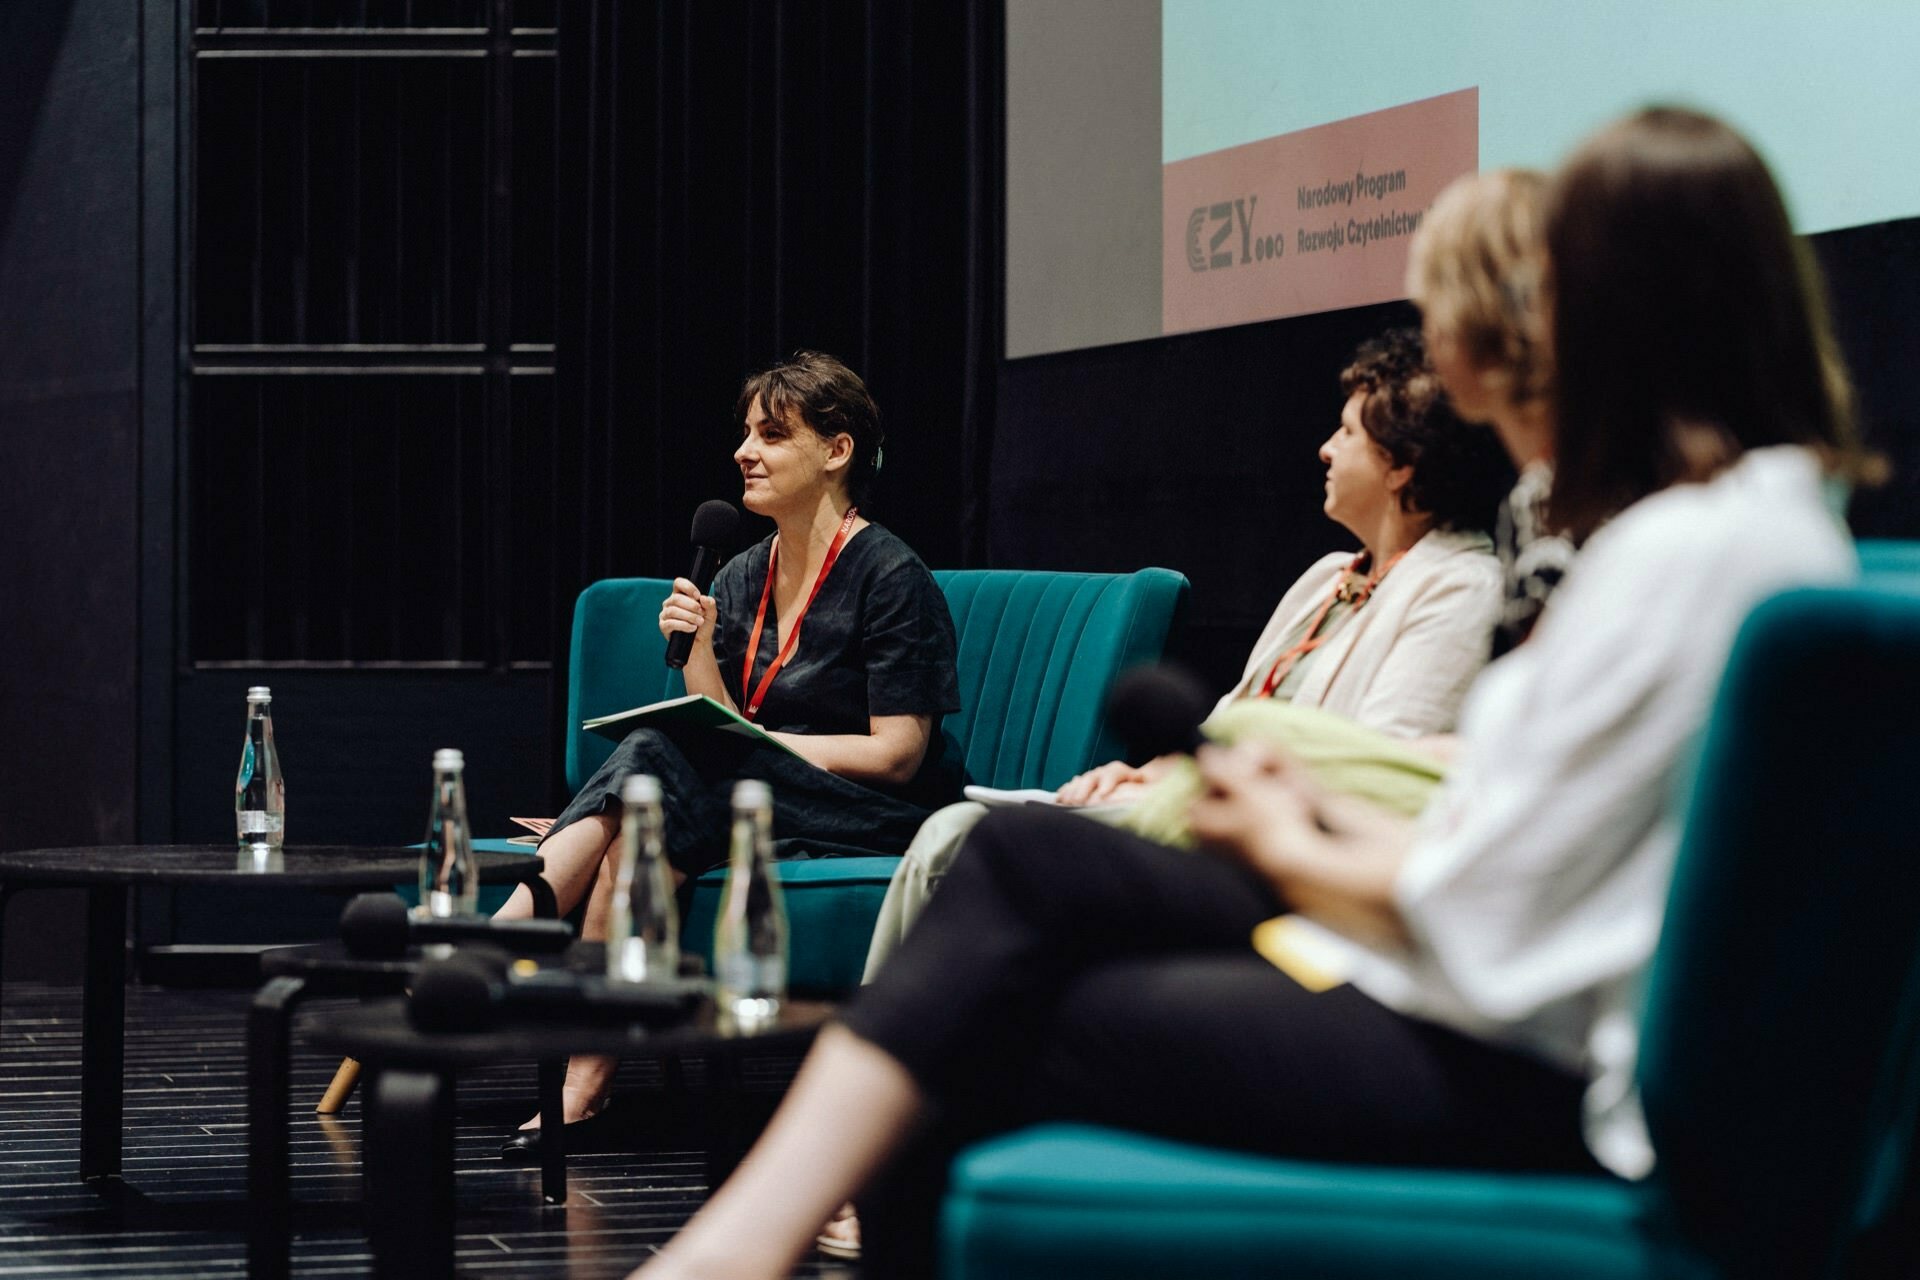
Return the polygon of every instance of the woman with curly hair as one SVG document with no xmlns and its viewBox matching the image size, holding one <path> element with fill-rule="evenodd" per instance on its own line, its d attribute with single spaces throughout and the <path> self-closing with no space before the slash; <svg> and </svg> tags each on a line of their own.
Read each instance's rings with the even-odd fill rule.
<svg viewBox="0 0 1920 1280">
<path fill-rule="evenodd" d="M 1314 562 L 1283 595 L 1248 657 L 1241 679 L 1218 701 L 1217 714 L 1255 701 L 1300 709 L 1287 724 L 1344 736 L 1343 724 L 1406 741 L 1451 732 L 1468 687 L 1486 661 L 1501 597 L 1501 576 L 1488 534 L 1514 474 L 1489 429 L 1461 422 L 1452 410 L 1415 329 L 1399 329 L 1362 344 L 1339 378 L 1345 401 L 1337 427 L 1318 450 L 1326 472 L 1324 512 L 1362 544 L 1360 552 L 1336 551 Z M 921 914 L 969 830 L 986 814 L 985 806 L 969 802 L 938 811 L 916 835 L 892 880 L 871 943 L 865 978 L 872 980 Z M 1110 815 L 1159 838 L 1177 838 L 1183 825 L 1170 808 L 1184 808 L 1178 776 L 1191 767 L 1185 757 L 1163 757 L 1138 765 L 1113 761 L 1077 776 L 1058 790 L 1062 805 L 1110 807 L 1152 798 L 1136 815 Z M 1383 750 L 1432 784 L 1439 765 L 1383 744 Z M 1228 717 L 1271 721 L 1259 714 Z"/>
</svg>

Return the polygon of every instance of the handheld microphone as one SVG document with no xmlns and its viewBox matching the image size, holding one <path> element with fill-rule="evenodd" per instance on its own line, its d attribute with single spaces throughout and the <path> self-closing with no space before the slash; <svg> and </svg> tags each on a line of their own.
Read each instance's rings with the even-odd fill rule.
<svg viewBox="0 0 1920 1280">
<path fill-rule="evenodd" d="M 388 959 L 401 957 L 409 946 L 486 940 L 514 950 L 525 952 L 559 952 L 573 941 L 574 929 L 568 921 L 535 919 L 501 921 L 469 918 L 414 918 L 404 903 L 392 893 L 364 893 L 351 898 L 341 915 L 341 937 L 351 955 L 364 959 Z"/>
<path fill-rule="evenodd" d="M 687 577 L 703 593 L 707 590 L 726 550 L 732 545 L 739 520 L 738 510 L 725 500 L 711 500 L 701 504 L 694 514 L 691 530 L 693 557 Z M 665 656 L 666 666 L 676 669 L 684 668 L 689 658 L 694 638 L 691 632 L 676 632 L 669 638 Z"/>
<path fill-rule="evenodd" d="M 1200 680 L 1179 666 L 1167 666 L 1133 668 L 1117 679 L 1107 702 L 1108 722 L 1130 752 L 1146 759 L 1174 753 L 1193 753 L 1206 740 L 1199 729 L 1212 707 Z"/>
<path fill-rule="evenodd" d="M 502 1016 L 582 1022 L 636 1023 L 649 1028 L 674 1025 L 692 1016 L 706 996 L 706 983 L 695 978 L 643 983 L 613 982 L 604 976 L 551 968 L 524 972 L 497 950 L 469 947 L 446 959 L 427 962 L 413 983 L 409 1004 L 409 1020 L 420 1030 L 434 1032 L 473 1032 L 489 1030 Z"/>
</svg>

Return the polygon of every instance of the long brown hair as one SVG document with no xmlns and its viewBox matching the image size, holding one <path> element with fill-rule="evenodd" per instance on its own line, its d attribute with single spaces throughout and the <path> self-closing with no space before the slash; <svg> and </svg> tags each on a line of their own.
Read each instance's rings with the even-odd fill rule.
<svg viewBox="0 0 1920 1280">
<path fill-rule="evenodd" d="M 1822 281 L 1806 247 L 1793 233 L 1783 200 L 1764 162 L 1744 138 L 1720 121 L 1691 110 L 1656 106 L 1608 126 L 1584 142 L 1555 173 L 1548 195 L 1546 222 L 1556 418 L 1556 471 L 1549 517 L 1578 540 L 1633 501 L 1680 481 L 1703 479 L 1750 447 L 1790 443 L 1816 447 L 1834 470 L 1861 476 L 1871 469 L 1855 443 L 1850 387 L 1829 326 Z"/>
</svg>

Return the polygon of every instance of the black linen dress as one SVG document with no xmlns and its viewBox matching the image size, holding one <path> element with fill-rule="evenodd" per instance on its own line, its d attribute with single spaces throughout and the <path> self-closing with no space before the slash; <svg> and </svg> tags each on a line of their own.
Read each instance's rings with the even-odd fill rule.
<svg viewBox="0 0 1920 1280">
<path fill-rule="evenodd" d="M 958 709 L 955 631 L 944 596 L 915 552 L 881 526 L 872 523 L 849 539 L 803 619 L 799 642 L 766 695 L 755 722 L 770 731 L 810 734 L 868 734 L 872 715 L 931 715 L 937 724 L 917 777 L 902 788 L 883 788 L 845 779 L 779 749 L 716 733 L 675 741 L 655 729 L 629 734 L 557 819 L 547 838 L 583 817 L 617 807 L 620 788 L 629 774 L 651 773 L 662 782 L 667 857 L 691 879 L 725 860 L 732 785 L 744 777 L 768 781 L 773 795 L 775 852 L 781 858 L 900 853 L 932 810 L 959 797 L 959 763 L 943 760 L 938 717 Z M 712 586 L 718 609 L 713 648 L 734 705 L 745 708 L 741 670 L 768 570 L 771 536 L 725 564 Z M 777 611 L 770 599 L 751 681 L 756 687 L 779 650 Z"/>
</svg>

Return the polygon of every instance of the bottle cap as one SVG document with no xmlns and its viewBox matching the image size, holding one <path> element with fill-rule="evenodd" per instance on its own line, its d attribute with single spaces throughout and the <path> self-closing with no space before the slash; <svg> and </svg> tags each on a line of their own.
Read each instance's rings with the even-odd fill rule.
<svg viewBox="0 0 1920 1280">
<path fill-rule="evenodd" d="M 246 696 L 249 702 L 266 702 L 271 700 L 271 691 L 269 686 L 252 686 L 248 688 Z"/>
<path fill-rule="evenodd" d="M 625 779 L 621 792 L 623 802 L 630 805 L 643 804 L 659 804 L 662 798 L 661 784 L 656 776 L 645 774 L 634 774 Z"/>
<path fill-rule="evenodd" d="M 735 808 L 759 808 L 771 805 L 771 789 L 765 781 L 754 779 L 744 779 L 736 782 L 732 795 L 732 803 Z"/>
<path fill-rule="evenodd" d="M 435 751 L 433 758 L 433 768 L 437 771 L 453 771 L 463 769 L 464 763 L 463 753 L 459 749 L 443 748 Z"/>
</svg>

